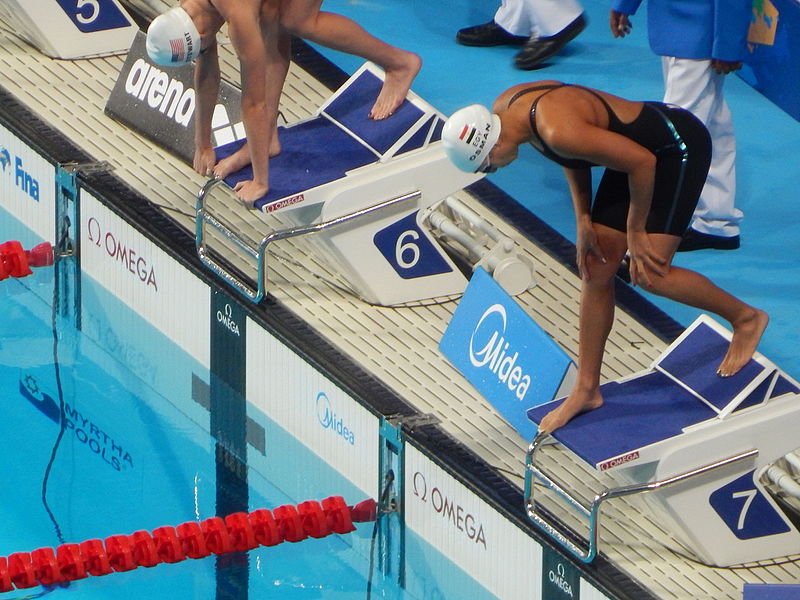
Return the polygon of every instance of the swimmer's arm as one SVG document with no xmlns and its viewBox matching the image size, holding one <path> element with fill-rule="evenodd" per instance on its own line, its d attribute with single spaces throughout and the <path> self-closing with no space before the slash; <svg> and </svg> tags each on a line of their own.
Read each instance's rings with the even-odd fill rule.
<svg viewBox="0 0 800 600">
<path fill-rule="evenodd" d="M 561 156 L 586 160 L 595 164 L 628 174 L 631 201 L 628 214 L 627 227 L 629 232 L 644 232 L 647 219 L 650 209 L 654 187 L 656 161 L 655 157 L 650 151 L 626 137 L 596 126 L 590 123 L 571 120 L 568 125 L 554 127 L 550 125 L 542 135 L 548 145 Z"/>
<path fill-rule="evenodd" d="M 574 169 L 565 167 L 563 170 L 570 189 L 576 218 L 576 259 L 580 277 L 587 280 L 591 279 L 588 257 L 591 254 L 595 255 L 604 264 L 606 260 L 598 243 L 596 234 L 591 219 L 591 201 L 592 189 L 591 168 Z"/>
<path fill-rule="evenodd" d="M 213 112 L 219 92 L 220 80 L 220 73 L 217 44 L 215 42 L 197 57 L 194 72 L 194 86 L 196 94 L 196 102 L 194 122 L 195 126 L 194 142 L 195 146 L 194 169 L 202 175 L 208 175 L 215 163 L 215 157 L 211 137 Z"/>
<path fill-rule="evenodd" d="M 569 186 L 572 201 L 578 227 L 590 224 L 591 218 L 590 214 L 592 186 L 591 173 L 591 169 L 574 169 L 565 167 L 563 170 Z"/>
<path fill-rule="evenodd" d="M 289 67 L 291 51 L 291 43 L 289 35 L 279 24 L 277 13 L 273 14 L 262 8 L 262 35 L 265 41 L 267 70 L 266 75 L 267 86 L 266 91 L 267 116 L 269 129 L 269 143 L 277 134 L 276 128 L 281 94 Z"/>
<path fill-rule="evenodd" d="M 630 257 L 631 280 L 634 285 L 653 286 L 648 270 L 664 276 L 667 268 L 666 261 L 654 251 L 646 231 L 646 224 L 651 205 L 654 187 L 656 160 L 654 155 L 644 147 L 623 136 L 599 127 L 587 121 L 572 119 L 558 127 L 548 129 L 549 136 L 545 141 L 560 155 L 571 158 L 580 158 L 611 169 L 627 173 L 630 197 L 626 227 L 627 246 Z"/>
</svg>

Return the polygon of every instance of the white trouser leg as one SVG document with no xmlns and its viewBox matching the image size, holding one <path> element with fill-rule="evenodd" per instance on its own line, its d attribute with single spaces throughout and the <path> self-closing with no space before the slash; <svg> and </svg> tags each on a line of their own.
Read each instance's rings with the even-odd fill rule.
<svg viewBox="0 0 800 600">
<path fill-rule="evenodd" d="M 680 59 L 672 57 L 661 57 L 665 87 L 664 101 L 680 106 L 694 113 L 708 128 L 713 144 L 712 158 L 708 176 L 695 212 L 692 227 L 703 233 L 727 237 L 739 235 L 739 223 L 743 217 L 743 212 L 735 207 L 736 178 L 735 171 L 736 145 L 732 116 L 723 96 L 724 77 L 711 69 L 709 60 Z"/>
<path fill-rule="evenodd" d="M 519 36 L 546 37 L 557 34 L 581 14 L 583 10 L 578 0 L 502 0 L 502 4 L 495 15 L 494 21 L 509 33 Z"/>
</svg>

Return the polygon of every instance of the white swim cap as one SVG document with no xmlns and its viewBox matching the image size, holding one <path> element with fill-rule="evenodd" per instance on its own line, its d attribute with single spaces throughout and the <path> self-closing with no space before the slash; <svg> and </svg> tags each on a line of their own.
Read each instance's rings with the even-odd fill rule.
<svg viewBox="0 0 800 600">
<path fill-rule="evenodd" d="M 442 142 L 446 153 L 452 162 L 460 169 L 467 172 L 477 172 L 480 168 L 499 137 L 501 128 L 500 118 L 481 105 L 475 104 L 460 109 L 451 115 L 444 125 L 442 133 Z"/>
<path fill-rule="evenodd" d="M 151 60 L 161 66 L 181 66 L 190 62 L 199 55 L 201 48 L 201 42 L 199 33 L 188 13 L 182 7 L 176 7 L 163 13 L 154 19 L 148 28 L 146 42 L 146 50 Z"/>
</svg>

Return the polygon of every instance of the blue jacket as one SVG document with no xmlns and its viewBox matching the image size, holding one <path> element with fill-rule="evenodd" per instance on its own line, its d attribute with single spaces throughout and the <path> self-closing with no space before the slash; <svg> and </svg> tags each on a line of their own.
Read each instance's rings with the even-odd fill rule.
<svg viewBox="0 0 800 600">
<path fill-rule="evenodd" d="M 716 59 L 734 62 L 743 60 L 746 55 L 746 39 L 752 16 L 752 0 L 648 0 L 648 35 L 651 48 L 657 55 L 693 59 Z M 628 15 L 634 14 L 643 0 L 613 0 L 613 10 Z"/>
</svg>

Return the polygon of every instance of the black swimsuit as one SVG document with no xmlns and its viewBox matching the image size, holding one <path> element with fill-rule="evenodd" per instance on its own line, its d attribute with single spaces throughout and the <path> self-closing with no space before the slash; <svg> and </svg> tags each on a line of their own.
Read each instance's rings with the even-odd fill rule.
<svg viewBox="0 0 800 600">
<path fill-rule="evenodd" d="M 711 139 L 705 127 L 692 113 L 678 107 L 657 102 L 645 102 L 641 113 L 631 123 L 622 123 L 603 97 L 593 90 L 579 86 L 570 86 L 590 92 L 602 102 L 608 113 L 608 130 L 626 137 L 651 151 L 657 157 L 654 191 L 646 227 L 649 233 L 664 233 L 680 236 L 688 226 L 706 179 L 711 156 Z M 592 207 L 592 221 L 625 232 L 630 194 L 627 174 L 607 168 L 598 187 Z M 531 144 L 543 155 L 564 167 L 574 169 L 589 168 L 596 165 L 586 160 L 561 157 L 541 139 L 536 122 L 536 111 L 539 100 L 550 92 L 570 84 L 557 83 L 523 89 L 510 99 L 509 106 L 520 97 L 532 91 L 548 90 L 533 101 L 530 111 L 530 122 L 534 134 L 541 147 Z"/>
</svg>

